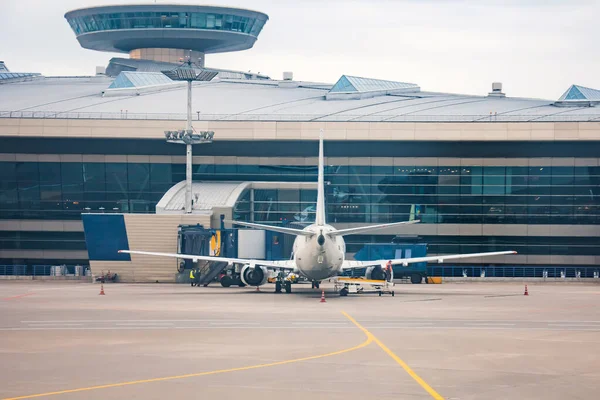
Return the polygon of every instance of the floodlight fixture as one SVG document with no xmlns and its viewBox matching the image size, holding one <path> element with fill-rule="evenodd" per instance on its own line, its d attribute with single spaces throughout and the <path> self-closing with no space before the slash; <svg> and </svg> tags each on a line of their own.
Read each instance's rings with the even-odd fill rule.
<svg viewBox="0 0 600 400">
<path fill-rule="evenodd" d="M 195 132 L 192 126 L 192 81 L 211 81 L 218 73 L 218 71 L 209 70 L 198 66 L 192 62 L 192 49 L 186 61 L 176 68 L 171 70 L 161 72 L 174 81 L 187 81 L 187 122 L 185 130 L 169 131 L 164 132 L 167 143 L 186 144 L 186 188 L 185 205 L 186 213 L 192 213 L 192 145 L 208 143 L 212 142 L 214 132 L 210 131 Z M 197 111 L 198 115 L 201 111 Z"/>
</svg>

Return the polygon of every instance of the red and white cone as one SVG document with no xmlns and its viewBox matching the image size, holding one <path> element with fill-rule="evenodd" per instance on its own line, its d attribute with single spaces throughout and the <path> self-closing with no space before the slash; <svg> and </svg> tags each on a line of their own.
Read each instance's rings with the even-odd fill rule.
<svg viewBox="0 0 600 400">
<path fill-rule="evenodd" d="M 528 293 L 528 289 L 526 284 L 525 287 L 524 295 L 526 296 L 530 295 Z"/>
<path fill-rule="evenodd" d="M 105 295 L 104 289 L 103 288 L 103 284 L 101 284 L 101 289 L 99 295 Z"/>
<path fill-rule="evenodd" d="M 321 303 L 325 303 L 326 302 L 324 290 L 322 290 L 322 293 L 320 301 Z"/>
</svg>

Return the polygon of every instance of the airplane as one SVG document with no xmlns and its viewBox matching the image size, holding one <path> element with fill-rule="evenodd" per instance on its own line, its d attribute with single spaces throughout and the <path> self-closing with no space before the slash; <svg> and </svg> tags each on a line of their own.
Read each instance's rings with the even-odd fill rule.
<svg viewBox="0 0 600 400">
<path fill-rule="evenodd" d="M 318 184 L 315 222 L 301 229 L 237 221 L 224 221 L 229 223 L 255 229 L 272 231 L 296 236 L 293 246 L 293 257 L 289 260 L 277 261 L 183 254 L 179 253 L 167 253 L 132 250 L 119 250 L 119 253 L 124 253 L 175 258 L 179 259 L 202 260 L 218 262 L 227 262 L 231 267 L 234 263 L 243 265 L 240 273 L 242 282 L 249 286 L 260 286 L 266 283 L 271 271 L 291 271 L 304 277 L 313 282 L 313 287 L 319 287 L 320 281 L 338 276 L 347 270 L 366 268 L 366 279 L 385 281 L 393 280 L 393 273 L 385 273 L 394 265 L 408 266 L 408 264 L 432 261 L 442 263 L 446 260 L 516 254 L 516 251 L 508 251 L 432 256 L 386 260 L 360 261 L 345 260 L 346 247 L 343 236 L 396 227 L 403 225 L 418 223 L 419 220 L 397 222 L 343 229 L 338 229 L 326 223 L 324 173 L 323 130 L 321 130 L 319 141 L 318 174 Z M 279 294 L 284 287 L 286 293 L 291 293 L 291 281 L 278 278 L 274 289 Z M 343 296 L 348 294 L 347 288 L 339 292 Z"/>
</svg>

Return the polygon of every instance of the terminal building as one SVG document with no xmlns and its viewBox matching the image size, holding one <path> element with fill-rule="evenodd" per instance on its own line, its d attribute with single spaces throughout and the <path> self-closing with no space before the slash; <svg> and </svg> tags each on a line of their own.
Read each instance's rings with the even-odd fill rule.
<svg viewBox="0 0 600 400">
<path fill-rule="evenodd" d="M 124 232 L 130 249 L 176 252 L 178 225 L 195 224 L 219 229 L 221 217 L 272 224 L 303 223 L 314 218 L 319 130 L 325 131 L 327 221 L 339 228 L 416 219 L 422 222 L 396 230 L 346 237 L 349 259 L 366 243 L 389 243 L 398 235 L 427 243 L 429 254 L 517 250 L 519 255 L 439 265 L 569 268 L 594 268 L 600 261 L 600 91 L 572 84 L 559 99 L 514 98 L 495 82 L 488 93 L 466 95 L 423 91 L 417 83 L 343 75 L 335 82 L 306 82 L 288 72 L 279 77 L 210 68 L 210 53 L 251 49 L 269 18 L 264 13 L 220 7 L 151 4 L 89 8 L 68 12 L 65 16 L 81 46 L 93 50 L 128 53 L 130 58 L 113 58 L 94 75 L 78 77 L 47 77 L 31 72 L 10 72 L 10 59 L 0 70 L 0 265 L 31 269 L 37 265 L 76 264 L 117 272 L 128 281 L 173 281 L 177 266 L 176 261 L 136 256 L 121 258 L 101 248 L 87 249 L 82 217 L 110 214 L 115 228 Z M 177 68 L 186 57 L 193 59 L 198 75 L 209 70 L 213 79 L 192 83 L 193 126 L 196 131 L 214 131 L 213 142 L 193 146 L 193 209 L 188 214 L 183 207 L 186 172 L 184 147 L 166 142 L 164 132 L 185 128 L 186 87 L 162 73 Z"/>
</svg>

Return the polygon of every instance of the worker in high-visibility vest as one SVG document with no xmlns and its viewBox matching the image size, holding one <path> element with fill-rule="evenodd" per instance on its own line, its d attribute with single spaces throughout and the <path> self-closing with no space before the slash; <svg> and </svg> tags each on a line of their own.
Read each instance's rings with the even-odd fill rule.
<svg viewBox="0 0 600 400">
<path fill-rule="evenodd" d="M 193 287 L 195 284 L 195 280 L 194 269 L 192 269 L 194 268 L 190 269 L 189 277 L 190 277 L 191 286 Z"/>
</svg>

